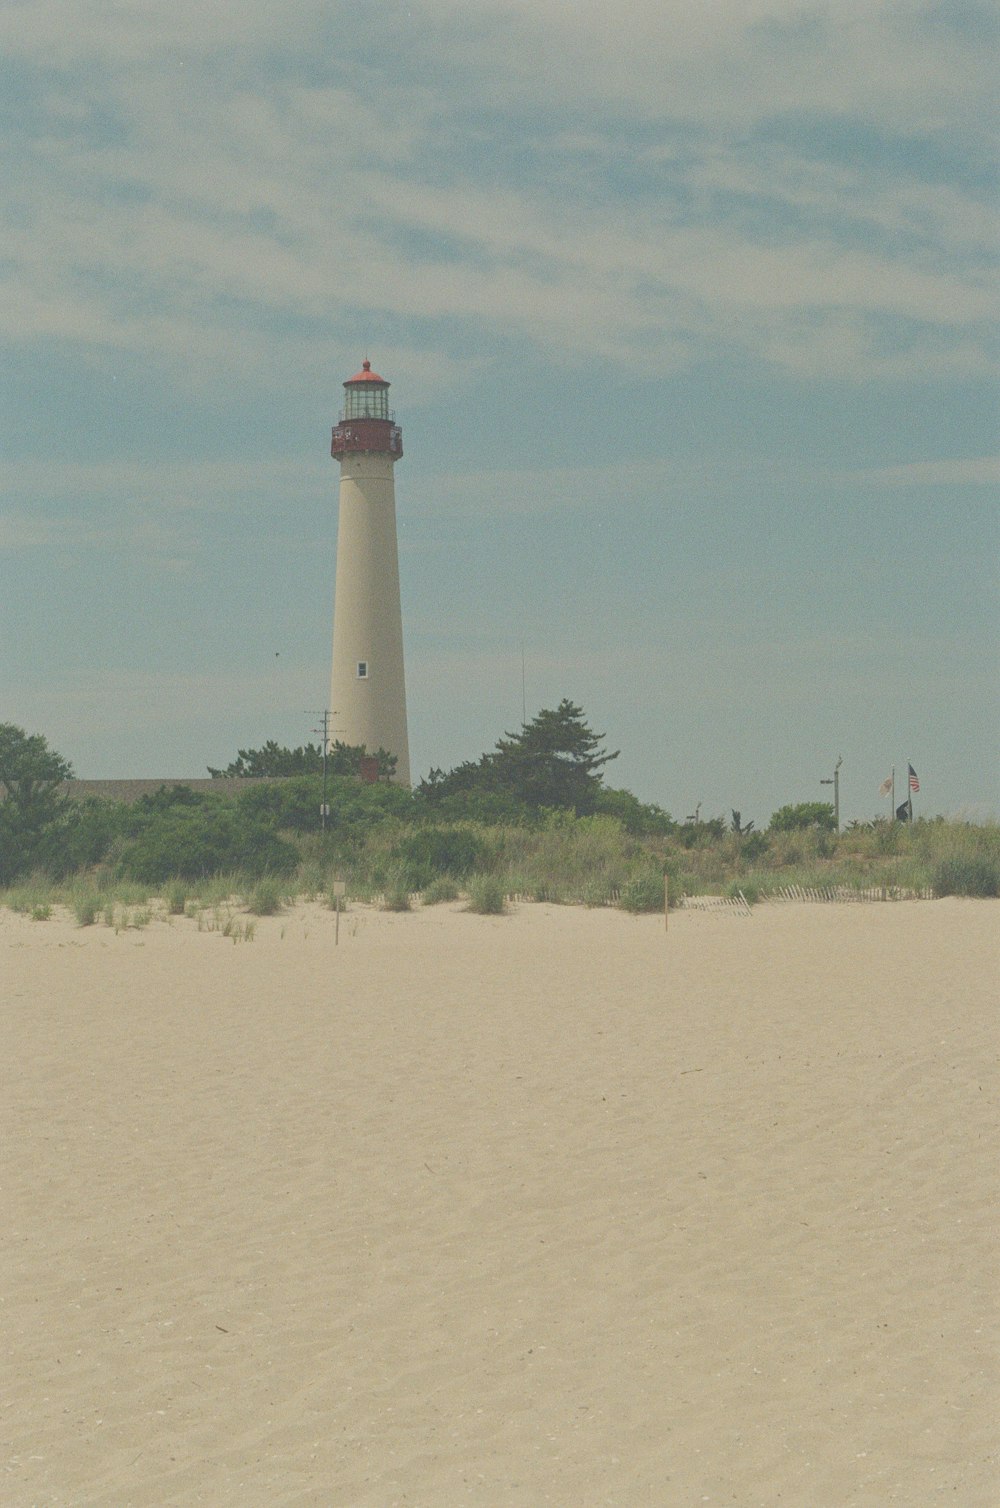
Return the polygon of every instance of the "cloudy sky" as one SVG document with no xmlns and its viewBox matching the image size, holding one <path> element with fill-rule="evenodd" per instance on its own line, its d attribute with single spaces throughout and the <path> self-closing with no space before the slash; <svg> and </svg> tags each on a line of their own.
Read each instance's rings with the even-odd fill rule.
<svg viewBox="0 0 1000 1508">
<path fill-rule="evenodd" d="M 999 811 L 996 712 L 997 383 L 996 10 L 982 0 L 413 0 L 10 0 L 0 13 L 6 186 L 0 296 L 3 466 L 0 718 L 43 733 L 83 776 L 195 775 L 268 738 L 303 743 L 328 697 L 337 492 L 328 431 L 363 355 L 388 379 L 407 453 L 396 474 L 413 771 L 474 757 L 522 720 L 522 680 L 528 715 L 568 695 L 621 752 L 612 779 L 681 816 L 738 809 L 762 823 L 782 802 L 817 799 L 840 754 L 844 817 L 888 811 L 877 785 L 911 759 L 922 781 L 918 810 L 984 816 Z"/>
</svg>

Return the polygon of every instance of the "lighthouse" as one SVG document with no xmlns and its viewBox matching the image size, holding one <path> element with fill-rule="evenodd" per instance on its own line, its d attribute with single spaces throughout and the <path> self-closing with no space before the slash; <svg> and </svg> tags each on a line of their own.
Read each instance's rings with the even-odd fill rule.
<svg viewBox="0 0 1000 1508">
<path fill-rule="evenodd" d="M 361 370 L 344 383 L 344 407 L 332 434 L 331 454 L 340 464 L 339 515 L 335 589 L 330 723 L 336 737 L 350 745 L 365 745 L 370 755 L 382 748 L 398 758 L 394 778 L 399 784 L 410 784 L 402 629 L 394 491 L 394 465 L 402 455 L 402 433 L 388 407 L 388 382 L 372 370 L 367 358 Z"/>
</svg>

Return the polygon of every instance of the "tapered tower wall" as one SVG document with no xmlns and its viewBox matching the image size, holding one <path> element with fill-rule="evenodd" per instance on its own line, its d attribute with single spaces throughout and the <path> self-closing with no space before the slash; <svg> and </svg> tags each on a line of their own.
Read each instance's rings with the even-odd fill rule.
<svg viewBox="0 0 1000 1508">
<path fill-rule="evenodd" d="M 341 465 L 330 709 L 332 736 L 352 745 L 364 744 L 371 754 L 382 748 L 397 756 L 395 782 L 409 785 L 410 779 L 393 467 L 401 449 L 398 430 L 387 421 L 352 422 L 343 419 L 334 432 L 333 452 Z"/>
</svg>

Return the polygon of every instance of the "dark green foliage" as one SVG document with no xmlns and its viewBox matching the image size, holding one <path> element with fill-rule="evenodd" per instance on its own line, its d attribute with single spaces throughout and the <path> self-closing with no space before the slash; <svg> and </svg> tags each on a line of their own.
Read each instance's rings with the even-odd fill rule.
<svg viewBox="0 0 1000 1508">
<path fill-rule="evenodd" d="M 83 800 L 67 802 L 56 822 L 46 829 L 38 849 L 37 861 L 53 878 L 61 879 L 104 862 L 116 841 L 126 835 L 134 818 L 131 809 L 123 803 L 89 797 Z"/>
<path fill-rule="evenodd" d="M 403 862 L 409 885 L 415 890 L 423 890 L 436 878 L 445 874 L 462 878 L 482 862 L 486 847 L 474 834 L 462 828 L 425 827 L 411 833 L 393 849 L 394 856 Z"/>
<path fill-rule="evenodd" d="M 534 826 L 537 821 L 537 812 L 511 792 L 470 788 L 461 790 L 449 789 L 447 794 L 439 794 L 439 785 L 451 779 L 439 770 L 432 770 L 427 781 L 421 783 L 413 795 L 418 811 L 423 810 L 437 821 L 468 822 L 483 826 Z"/>
<path fill-rule="evenodd" d="M 224 769 L 208 767 L 211 778 L 242 777 L 288 777 L 323 773 L 322 744 L 309 744 L 293 749 L 281 746 L 271 739 L 261 749 L 239 750 L 237 759 Z M 329 748 L 327 756 L 327 775 L 359 775 L 361 760 L 367 753 L 365 746 L 350 746 L 335 740 Z M 397 757 L 380 748 L 377 752 L 379 779 L 388 779 L 395 773 Z"/>
<path fill-rule="evenodd" d="M 316 831 L 321 827 L 320 807 L 322 791 L 321 778 L 310 775 L 286 778 L 265 784 L 251 786 L 237 796 L 236 805 L 242 816 L 249 820 L 268 822 L 281 829 L 299 832 Z"/>
<path fill-rule="evenodd" d="M 291 874 L 298 865 L 298 851 L 269 825 L 248 821 L 230 806 L 215 802 L 195 806 L 179 805 L 171 811 L 147 815 L 125 847 L 119 864 L 124 875 L 155 885 L 174 877 L 193 879 L 236 870 L 254 877 L 269 874 Z"/>
<path fill-rule="evenodd" d="M 949 895 L 984 898 L 994 898 L 1000 896 L 1000 860 L 996 855 L 985 853 L 972 853 L 947 858 L 939 861 L 932 871 L 932 888 L 937 896 Z"/>
<path fill-rule="evenodd" d="M 462 764 L 447 774 L 435 769 L 418 788 L 419 800 L 431 806 L 459 793 L 491 794 L 512 797 L 534 811 L 545 807 L 568 809 L 580 814 L 593 813 L 602 784 L 601 769 L 618 755 L 601 751 L 604 735 L 595 733 L 587 726 L 581 709 L 565 698 L 556 709 L 544 709 L 516 734 L 508 733 L 497 742 L 494 752 Z"/>
<path fill-rule="evenodd" d="M 739 854 L 742 859 L 749 862 L 755 862 L 761 859 L 767 853 L 769 846 L 769 841 L 766 833 L 757 831 L 749 832 L 744 828 L 745 836 L 741 837 L 739 845 Z"/>
<path fill-rule="evenodd" d="M 714 817 L 701 821 L 687 821 L 677 829 L 677 837 L 686 849 L 703 848 L 713 846 L 726 834 L 726 823 L 723 817 Z"/>
<path fill-rule="evenodd" d="M 351 841 L 369 829 L 395 817 L 404 819 L 413 814 L 413 796 L 406 788 L 386 783 L 366 784 L 350 777 L 329 777 L 327 784 L 327 802 L 330 808 L 327 832 Z M 322 798 L 322 779 L 313 775 L 251 786 L 237 797 L 238 810 L 259 820 L 267 819 L 279 828 L 301 833 L 318 831 L 321 827 L 320 806 Z"/>
<path fill-rule="evenodd" d="M 28 871 L 41 861 L 41 849 L 48 830 L 62 816 L 66 803 L 58 791 L 59 783 L 72 777 L 71 765 L 49 747 L 43 735 L 29 735 L 14 724 L 0 724 L 0 879 L 0 883 L 8 884 L 19 875 Z"/>
<path fill-rule="evenodd" d="M 597 792 L 593 810 L 595 815 L 608 815 L 617 818 L 628 833 L 637 836 L 665 836 L 677 831 L 677 825 L 668 813 L 656 804 L 643 804 L 630 791 L 604 787 Z"/>
<path fill-rule="evenodd" d="M 835 823 L 834 808 L 832 804 L 819 801 L 813 801 L 787 805 L 772 814 L 769 826 L 771 831 L 776 832 L 803 830 L 813 828 L 833 831 Z"/>
<path fill-rule="evenodd" d="M 133 810 L 139 813 L 157 813 L 170 811 L 178 807 L 192 807 L 214 803 L 219 799 L 214 793 L 194 790 L 191 786 L 177 783 L 170 786 L 162 785 L 154 792 L 141 796 L 134 804 Z"/>
</svg>

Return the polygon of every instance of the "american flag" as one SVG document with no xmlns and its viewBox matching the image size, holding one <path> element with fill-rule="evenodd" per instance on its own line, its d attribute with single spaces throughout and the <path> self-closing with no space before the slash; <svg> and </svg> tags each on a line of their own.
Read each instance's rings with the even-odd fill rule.
<svg viewBox="0 0 1000 1508">
<path fill-rule="evenodd" d="M 920 788 L 917 775 L 912 765 L 908 765 L 908 776 L 909 790 L 912 792 L 918 792 Z"/>
</svg>

